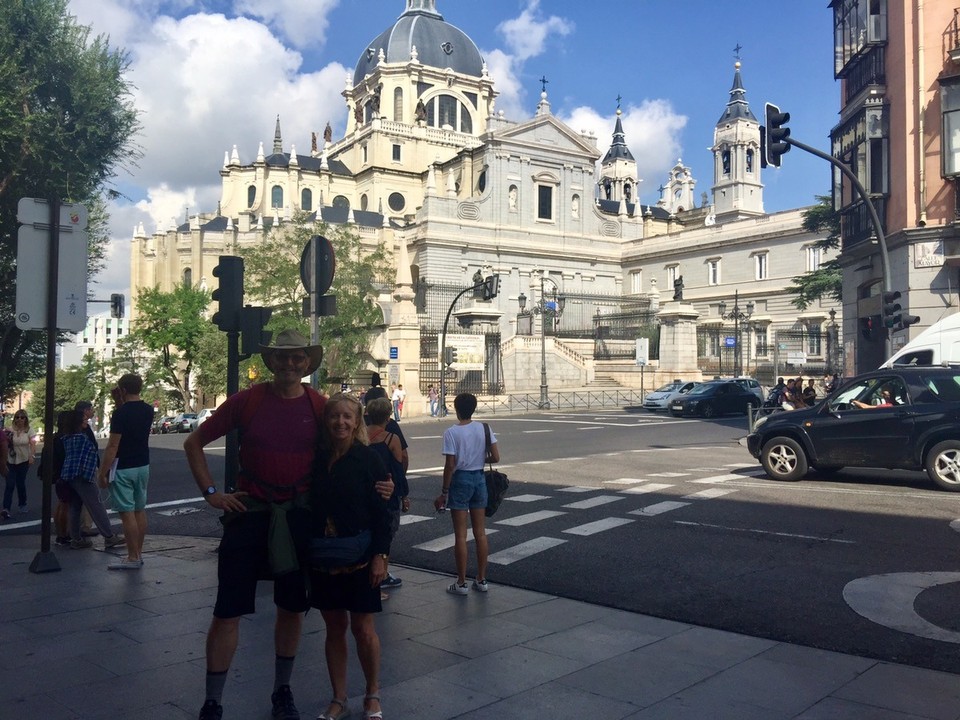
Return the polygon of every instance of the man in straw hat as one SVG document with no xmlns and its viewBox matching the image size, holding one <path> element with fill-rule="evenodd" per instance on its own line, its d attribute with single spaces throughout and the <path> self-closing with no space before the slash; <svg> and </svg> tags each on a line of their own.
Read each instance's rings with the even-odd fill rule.
<svg viewBox="0 0 960 720">
<path fill-rule="evenodd" d="M 206 644 L 206 699 L 199 716 L 201 720 L 219 720 L 222 716 L 221 697 L 238 639 L 241 616 L 254 612 L 257 580 L 273 580 L 276 610 L 275 645 L 276 652 L 272 718 L 283 720 L 300 718 L 289 686 L 300 637 L 303 615 L 309 606 L 305 571 L 310 532 L 310 512 L 307 501 L 314 454 L 320 437 L 325 399 L 301 380 L 318 369 L 324 353 L 295 330 L 283 330 L 272 345 L 261 346 L 261 357 L 273 377 L 271 382 L 253 386 L 229 397 L 206 422 L 189 435 L 183 446 L 198 489 L 208 504 L 222 512 L 223 536 L 218 554 L 218 593 Z M 215 485 L 202 448 L 233 430 L 240 431 L 238 491 L 228 494 Z M 377 491 L 392 493 L 392 482 Z"/>
</svg>

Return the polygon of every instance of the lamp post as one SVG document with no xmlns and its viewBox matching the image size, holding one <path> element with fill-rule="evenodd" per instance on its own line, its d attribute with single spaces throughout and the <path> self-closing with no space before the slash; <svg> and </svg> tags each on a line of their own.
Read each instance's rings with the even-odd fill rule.
<svg viewBox="0 0 960 720">
<path fill-rule="evenodd" d="M 545 343 L 546 337 L 546 322 L 548 314 L 552 314 L 554 321 L 558 322 L 563 312 L 566 298 L 561 294 L 557 283 L 545 275 L 545 271 L 540 271 L 540 299 L 531 307 L 530 315 L 541 314 L 541 369 L 540 400 L 537 408 L 544 409 L 550 409 L 550 403 L 548 395 L 548 388 Z M 553 308 L 547 306 L 545 291 L 545 285 L 548 281 L 552 286 Z M 526 296 L 521 293 L 518 299 L 521 315 L 527 314 L 525 309 L 527 300 Z"/>
<path fill-rule="evenodd" d="M 830 309 L 828 313 L 830 319 L 828 333 L 828 353 L 827 357 L 828 361 L 828 373 L 836 373 L 839 362 L 838 327 L 835 319 L 837 313 L 835 309 Z"/>
<path fill-rule="evenodd" d="M 735 325 L 734 329 L 735 333 L 734 358 L 734 377 L 739 377 L 742 373 L 742 352 L 740 334 L 740 323 L 749 319 L 752 315 L 755 307 L 753 301 L 748 301 L 745 308 L 745 311 L 741 311 L 739 304 L 739 291 L 736 289 L 733 308 L 730 313 L 726 313 L 727 304 L 722 300 L 718 306 L 720 317 L 725 320 L 733 320 Z"/>
</svg>

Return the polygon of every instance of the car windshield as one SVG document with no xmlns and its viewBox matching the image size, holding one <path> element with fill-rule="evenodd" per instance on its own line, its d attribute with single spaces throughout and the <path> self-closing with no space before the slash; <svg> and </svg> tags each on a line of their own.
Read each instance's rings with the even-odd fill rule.
<svg viewBox="0 0 960 720">
<path fill-rule="evenodd" d="M 671 383 L 664 385 L 656 390 L 655 392 L 671 392 L 675 390 L 679 387 L 679 383 Z"/>
<path fill-rule="evenodd" d="M 687 394 L 689 396 L 700 395 L 707 394 L 711 392 L 714 385 L 710 384 L 700 384 L 691 389 Z"/>
</svg>

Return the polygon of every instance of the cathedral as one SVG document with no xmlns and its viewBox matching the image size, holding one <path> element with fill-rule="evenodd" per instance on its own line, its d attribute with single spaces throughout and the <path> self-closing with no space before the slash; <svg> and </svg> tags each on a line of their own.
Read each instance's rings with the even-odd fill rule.
<svg viewBox="0 0 960 720">
<path fill-rule="evenodd" d="M 228 150 L 223 157 L 221 202 L 213 212 L 195 214 L 177 228 L 135 229 L 132 256 L 132 322 L 136 321 L 136 288 L 189 283 L 214 288 L 217 257 L 258 241 L 302 211 L 330 225 L 352 224 L 368 248 L 383 244 L 394 259 L 395 283 L 378 298 L 384 314 L 383 328 L 371 344 L 366 368 L 418 395 L 439 378 L 441 344 L 459 349 L 451 373 L 457 387 L 484 394 L 522 393 L 542 385 L 541 370 L 548 367 L 551 389 L 582 388 L 601 381 L 640 388 L 643 367 L 662 376 L 753 374 L 769 384 L 779 374 L 817 374 L 840 366 L 837 308 L 825 303 L 798 313 L 785 289 L 792 279 L 828 259 L 801 225 L 803 208 L 770 214 L 764 213 L 759 122 L 748 102 L 739 61 L 712 137 L 713 171 L 709 192 L 695 193 L 697 181 L 680 158 L 661 186 L 658 203 L 640 203 L 637 165 L 617 111 L 610 142 L 570 127 L 553 114 L 545 85 L 530 119 L 511 119 L 496 108 L 496 82 L 470 36 L 445 21 L 434 0 L 408 0 L 400 17 L 364 48 L 342 92 L 348 116 L 344 136 L 334 139 L 329 123 L 298 147 L 284 138 L 278 117 L 272 146 Z M 683 362 L 665 342 L 664 323 L 680 318 L 691 327 Z M 464 289 L 491 275 L 499 275 L 499 294 L 490 300 Z"/>
</svg>

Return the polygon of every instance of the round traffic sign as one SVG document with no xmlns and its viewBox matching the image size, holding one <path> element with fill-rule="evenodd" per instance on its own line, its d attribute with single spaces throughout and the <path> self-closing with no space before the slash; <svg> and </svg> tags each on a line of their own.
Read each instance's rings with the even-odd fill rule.
<svg viewBox="0 0 960 720">
<path fill-rule="evenodd" d="M 323 236 L 317 235 L 312 237 L 305 247 L 301 256 L 300 267 L 300 277 L 307 292 L 322 295 L 330 288 L 335 273 L 335 253 L 331 242 Z"/>
</svg>

